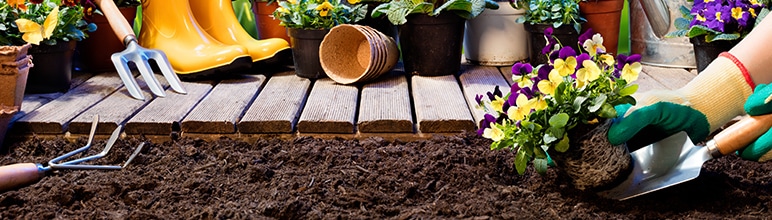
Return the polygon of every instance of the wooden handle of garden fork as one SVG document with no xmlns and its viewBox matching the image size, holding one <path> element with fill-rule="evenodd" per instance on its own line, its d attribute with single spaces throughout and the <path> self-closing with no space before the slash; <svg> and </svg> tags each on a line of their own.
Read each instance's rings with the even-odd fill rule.
<svg viewBox="0 0 772 220">
<path fill-rule="evenodd" d="M 40 180 L 44 176 L 44 172 L 40 170 L 38 164 L 32 163 L 20 163 L 0 167 L 0 193 L 10 190 L 29 185 L 34 183 Z"/>
<path fill-rule="evenodd" d="M 745 147 L 769 130 L 772 125 L 772 114 L 765 114 L 767 115 L 750 116 L 743 119 L 725 129 L 715 136 L 712 140 L 713 144 L 708 144 L 708 148 L 713 145 L 720 155 L 726 155 L 732 153 Z M 719 156 L 712 153 L 715 156 Z"/>
<path fill-rule="evenodd" d="M 104 14 L 117 37 L 126 45 L 127 44 L 126 40 L 130 35 L 133 40 L 135 38 L 133 29 L 131 26 L 112 0 L 96 0 L 95 2 L 100 8 Z"/>
</svg>

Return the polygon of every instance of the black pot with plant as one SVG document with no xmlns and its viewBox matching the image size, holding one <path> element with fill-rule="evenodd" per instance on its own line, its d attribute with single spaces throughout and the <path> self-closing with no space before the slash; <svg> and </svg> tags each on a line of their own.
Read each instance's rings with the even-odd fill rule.
<svg viewBox="0 0 772 220">
<path fill-rule="evenodd" d="M 575 51 L 579 51 L 576 45 L 573 44 L 578 38 L 581 28 L 581 23 L 586 21 L 580 14 L 578 1 L 554 0 L 530 0 L 528 1 L 516 1 L 520 7 L 526 7 L 526 12 L 524 16 L 517 19 L 517 23 L 525 23 L 525 28 L 531 35 L 530 57 L 532 65 L 546 64 L 548 59 L 544 56 L 540 56 L 544 50 L 548 50 L 552 48 L 544 48 L 546 44 L 544 37 L 546 28 L 550 27 L 554 30 L 553 34 L 558 37 L 558 40 L 567 46 L 571 46 Z"/>
</svg>

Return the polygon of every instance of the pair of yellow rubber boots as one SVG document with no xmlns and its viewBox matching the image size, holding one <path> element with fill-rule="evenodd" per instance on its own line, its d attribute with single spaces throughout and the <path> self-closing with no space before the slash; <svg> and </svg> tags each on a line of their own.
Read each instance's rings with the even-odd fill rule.
<svg viewBox="0 0 772 220">
<path fill-rule="evenodd" d="M 139 38 L 139 42 L 143 47 L 162 50 L 166 54 L 173 69 L 181 78 L 190 80 L 209 77 L 221 73 L 242 72 L 256 66 L 264 64 L 281 63 L 287 53 L 290 53 L 289 43 L 285 40 L 276 38 L 257 40 L 251 37 L 241 26 L 237 19 L 230 0 L 143 0 L 142 7 L 142 26 Z"/>
</svg>

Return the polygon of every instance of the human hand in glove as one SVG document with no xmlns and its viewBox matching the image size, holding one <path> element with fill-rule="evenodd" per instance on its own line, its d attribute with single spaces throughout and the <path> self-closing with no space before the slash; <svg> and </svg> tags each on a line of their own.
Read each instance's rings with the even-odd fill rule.
<svg viewBox="0 0 772 220">
<path fill-rule="evenodd" d="M 760 84 L 755 89 L 746 102 L 744 108 L 747 113 L 752 116 L 763 115 L 772 113 L 772 84 Z M 772 159 L 772 130 L 768 130 L 745 148 L 739 151 L 740 156 L 745 159 L 763 162 Z"/>
<path fill-rule="evenodd" d="M 735 57 L 728 53 L 723 53 L 702 72 L 685 86 L 677 90 L 660 90 L 650 91 L 635 95 L 637 102 L 636 106 L 626 105 L 615 106 L 619 116 L 608 132 L 609 141 L 613 144 L 627 143 L 629 150 L 632 151 L 681 131 L 685 131 L 695 143 L 703 140 L 711 133 L 735 117 L 745 113 L 743 106 L 746 101 L 753 91 L 754 84 L 744 67 Z M 770 142 L 764 147 L 769 148 L 772 144 L 772 134 L 769 134 Z"/>
</svg>

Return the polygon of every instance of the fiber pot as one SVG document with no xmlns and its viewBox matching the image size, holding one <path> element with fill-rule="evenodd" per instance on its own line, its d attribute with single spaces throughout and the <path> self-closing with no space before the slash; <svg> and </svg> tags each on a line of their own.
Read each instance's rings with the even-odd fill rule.
<svg viewBox="0 0 772 220">
<path fill-rule="evenodd" d="M 435 76 L 456 74 L 460 71 L 464 25 L 464 19 L 454 13 L 444 12 L 435 17 L 424 14 L 412 14 L 407 17 L 407 23 L 403 25 L 399 28 L 399 38 L 404 66 L 406 73 L 423 76 Z"/>
<path fill-rule="evenodd" d="M 690 38 L 690 42 L 694 45 L 694 54 L 697 65 L 698 72 L 702 72 L 712 61 L 718 57 L 721 52 L 729 51 L 733 47 L 740 41 L 736 40 L 730 41 L 723 40 L 713 41 L 709 43 L 705 41 L 704 37 L 700 36 L 698 37 Z"/>
<path fill-rule="evenodd" d="M 547 55 L 542 54 L 542 49 L 546 46 L 547 42 L 544 36 L 545 30 L 552 27 L 553 29 L 553 36 L 557 37 L 558 39 L 563 45 L 572 47 L 575 51 L 580 52 L 576 45 L 577 45 L 579 34 L 576 29 L 574 29 L 573 25 L 563 25 L 555 29 L 552 24 L 531 24 L 526 22 L 524 25 L 525 30 L 529 32 L 530 36 L 530 54 L 530 63 L 534 66 L 541 64 L 547 64 L 549 61 Z"/>
<path fill-rule="evenodd" d="M 36 66 L 30 69 L 26 89 L 26 93 L 44 93 L 65 92 L 69 90 L 71 82 L 72 68 L 72 60 L 76 45 L 76 41 L 69 41 L 67 42 L 59 42 L 55 45 L 34 45 L 29 49 L 28 53 L 33 56 Z"/>
<path fill-rule="evenodd" d="M 590 28 L 595 32 L 599 33 L 603 36 L 604 42 L 603 44 L 606 49 L 606 52 L 616 55 L 618 48 L 621 14 L 624 7 L 624 0 L 588 0 L 579 2 L 581 15 L 588 21 L 582 25 L 582 32 L 584 32 Z"/>
<path fill-rule="evenodd" d="M 97 30 L 89 33 L 89 37 L 77 43 L 75 58 L 75 67 L 80 70 L 92 72 L 101 72 L 116 71 L 113 63 L 110 58 L 112 54 L 123 51 L 125 48 L 122 41 L 116 36 L 112 28 L 104 15 L 94 14 L 93 21 L 97 26 Z M 136 16 L 137 7 L 121 7 L 119 9 L 122 15 L 132 24 Z"/>
<path fill-rule="evenodd" d="M 575 188 L 580 190 L 599 191 L 610 189 L 616 186 L 625 180 L 633 168 L 632 159 L 625 145 L 613 145 L 608 142 L 607 133 L 612 121 L 608 120 L 592 125 L 580 124 L 568 131 L 569 144 L 570 146 L 566 152 L 557 152 L 551 147 L 548 152 L 553 161 L 557 166 L 561 175 L 565 175 L 570 178 Z"/>
<path fill-rule="evenodd" d="M 357 24 L 371 27 L 389 37 L 396 39 L 397 35 L 397 30 L 396 26 L 389 21 L 386 16 L 384 16 L 377 18 L 372 18 L 372 12 L 374 8 L 381 4 L 380 2 L 364 2 L 367 6 L 368 11 L 364 19 L 357 22 Z"/>
<path fill-rule="evenodd" d="M 22 103 L 27 80 L 29 71 L 32 66 L 32 57 L 26 54 L 31 46 L 29 43 L 22 46 L 0 46 L 0 106 L 16 106 L 20 107 Z"/>
<path fill-rule="evenodd" d="M 476 17 L 466 21 L 466 26 L 463 43 L 465 58 L 473 64 L 492 66 L 509 66 L 518 61 L 524 60 L 528 58 L 528 34 L 524 29 L 523 24 L 515 22 L 517 18 L 522 16 L 526 13 L 524 9 L 515 9 L 510 6 L 508 2 L 498 2 L 499 6 L 499 10 L 486 10 Z"/>
<path fill-rule="evenodd" d="M 279 6 L 278 2 L 273 2 L 270 4 L 264 1 L 253 1 L 253 8 L 256 18 L 257 27 L 259 39 L 278 38 L 282 38 L 291 43 L 290 37 L 288 35 L 288 29 L 280 25 L 280 20 L 273 18 L 273 13 Z"/>
<path fill-rule="evenodd" d="M 399 52 L 395 42 L 392 38 L 387 36 L 368 26 L 341 24 L 331 29 L 324 39 L 319 49 L 320 62 L 326 74 L 337 83 L 344 84 L 349 84 L 366 82 L 377 78 L 383 74 L 391 70 L 397 63 L 399 56 Z"/>
<path fill-rule="evenodd" d="M 9 126 L 10 122 L 14 115 L 18 110 L 18 107 L 14 106 L 15 107 L 0 106 L 0 145 L 2 145 L 4 138 Z"/>
<path fill-rule="evenodd" d="M 326 35 L 329 31 L 329 29 L 317 30 L 309 30 L 292 28 L 288 28 L 287 31 L 290 38 L 290 42 L 292 50 L 294 64 L 296 75 L 306 78 L 317 79 L 327 77 L 321 65 L 320 61 L 319 50 L 321 43 Z"/>
</svg>

